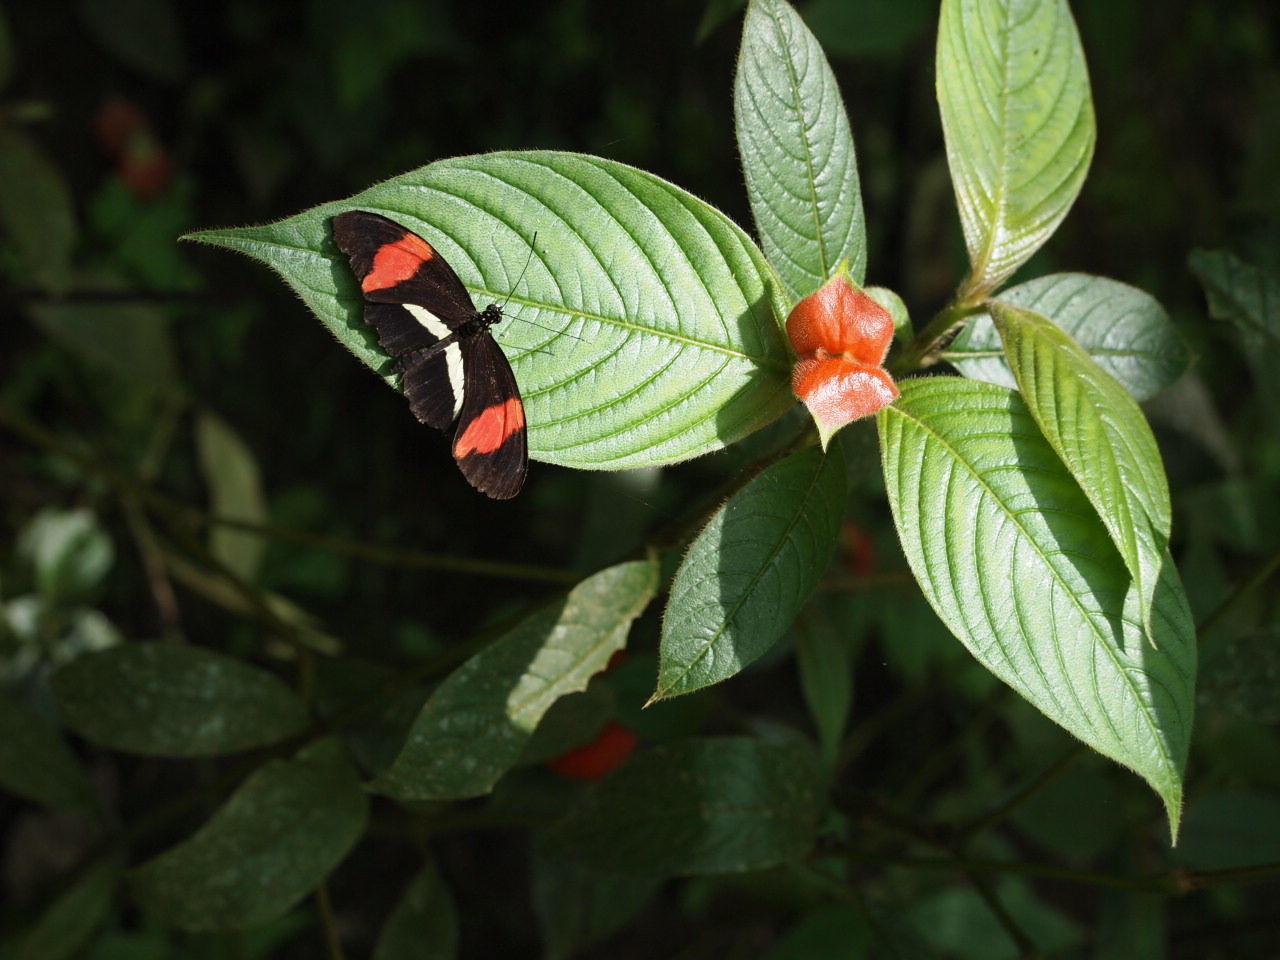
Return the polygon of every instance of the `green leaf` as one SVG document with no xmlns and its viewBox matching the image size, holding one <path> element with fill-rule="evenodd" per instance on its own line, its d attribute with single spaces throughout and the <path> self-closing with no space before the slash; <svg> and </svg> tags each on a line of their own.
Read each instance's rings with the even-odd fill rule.
<svg viewBox="0 0 1280 960">
<path fill-rule="evenodd" d="M 87 361 L 98 365 L 133 384 L 143 383 L 177 393 L 182 390 L 169 325 L 169 315 L 164 311 L 146 303 L 47 300 L 32 304 L 29 309 L 32 318 L 47 335 L 58 340 Z M 112 288 L 117 286 L 116 282 L 106 281 L 100 285 Z"/>
<path fill-rule="evenodd" d="M 801 615 L 796 625 L 795 651 L 802 692 L 817 731 L 825 771 L 834 771 L 852 704 L 853 660 L 849 637 L 835 628 L 824 610 L 811 604 Z"/>
<path fill-rule="evenodd" d="M 938 95 L 950 169 L 972 268 L 960 299 L 976 299 L 1000 286 L 1052 234 L 1076 198 L 1093 154 L 1095 125 L 1087 71 L 1079 37 L 1066 0 L 943 0 L 936 59 Z"/>
<path fill-rule="evenodd" d="M 672 585 L 663 623 L 658 681 L 651 702 L 688 693 L 730 677 L 765 653 L 787 630 L 829 562 L 835 546 L 846 497 L 844 456 L 835 448 L 828 455 L 812 447 L 771 466 L 734 495 L 712 517 L 690 547 Z"/>
<path fill-rule="evenodd" d="M 246 929 L 280 917 L 323 881 L 353 847 L 365 829 L 368 802 L 355 771 L 334 740 L 325 740 L 307 747 L 293 759 L 272 761 L 259 768 L 193 836 L 135 869 L 132 874 L 134 895 L 141 907 L 157 921 L 188 930 Z"/>
<path fill-rule="evenodd" d="M 171 0 L 82 0 L 78 5 L 78 13 L 89 33 L 122 63 L 153 79 L 172 80 L 180 78 L 186 69 L 180 27 Z"/>
<path fill-rule="evenodd" d="M 1177 859 L 1188 866 L 1203 870 L 1228 870 L 1274 863 L 1280 859 L 1280 799 L 1274 793 L 1238 788 L 1217 790 L 1198 797 L 1189 806 L 1186 819 L 1184 843 L 1177 853 Z"/>
<path fill-rule="evenodd" d="M 532 893 L 542 933 L 544 960 L 565 960 L 582 952 L 583 948 L 598 943 L 623 926 L 650 902 L 663 883 L 659 878 L 629 876 L 593 870 L 560 857 L 536 857 L 533 862 Z"/>
<path fill-rule="evenodd" d="M 1189 255 L 1189 266 L 1206 291 L 1210 313 L 1214 318 L 1230 322 L 1244 333 L 1252 345 L 1259 347 L 1265 344 L 1273 351 L 1280 350 L 1280 278 L 1243 261 L 1227 250 L 1214 251 L 1198 249 Z"/>
<path fill-rule="evenodd" d="M 45 507 L 21 530 L 17 551 L 31 564 L 39 592 L 50 600 L 63 603 L 85 599 L 94 592 L 114 562 L 114 546 L 91 510 L 84 508 L 65 510 Z"/>
<path fill-rule="evenodd" d="M 908 309 L 905 303 L 897 293 L 885 287 L 872 286 L 864 288 L 863 292 L 888 312 L 893 320 L 896 339 L 905 344 L 912 338 L 913 331 Z"/>
<path fill-rule="evenodd" d="M 1163 799 L 1175 837 L 1192 719 L 1196 656 L 1194 632 L 1173 563 L 1164 563 L 1151 617 L 1158 646 L 1145 642 L 1138 594 L 1096 511 L 1038 428 L 1020 395 L 1003 387 L 960 378 L 940 377 L 903 381 L 901 398 L 878 415 L 887 492 L 901 543 L 915 577 L 938 616 L 984 666 L 1051 719 L 1101 753 L 1138 772 Z"/>
<path fill-rule="evenodd" d="M 1139 594 L 1141 620 L 1150 628 L 1150 613 L 1162 566 L 1166 560 L 1171 524 L 1171 503 L 1159 449 L 1144 415 L 1132 397 L 1061 329 L 1034 312 L 993 301 L 989 307 L 1023 398 L 1040 429 L 1099 514 L 1133 578 Z"/>
<path fill-rule="evenodd" d="M 22 131 L 0 125 L 0 223 L 22 260 L 24 285 L 57 293 L 65 292 L 71 280 L 71 255 L 77 239 L 78 230 L 70 191 L 62 175 L 37 144 Z"/>
<path fill-rule="evenodd" d="M 88 740 L 113 749 L 155 756 L 192 757 L 230 753 L 275 743 L 301 732 L 308 721 L 305 707 L 292 690 L 272 674 L 232 658 L 188 645 L 151 642 L 127 644 L 79 657 L 53 675 L 52 684 L 58 707 L 66 723 Z"/>
<path fill-rule="evenodd" d="M 458 920 L 453 897 L 432 864 L 421 870 L 405 891 L 381 930 L 373 955 L 373 960 L 449 960 L 458 954 Z"/>
<path fill-rule="evenodd" d="M 123 870 L 123 864 L 117 856 L 107 856 L 89 865 L 68 889 L 63 892 L 43 911 L 25 937 L 16 955 L 17 960 L 64 960 L 75 955 L 107 917 Z"/>
<path fill-rule="evenodd" d="M 268 509 L 257 462 L 251 449 L 221 416 L 204 410 L 196 418 L 196 437 L 202 472 L 209 488 L 211 513 L 216 518 L 243 521 L 261 525 L 268 521 Z M 211 553 L 244 580 L 255 579 L 266 548 L 266 541 L 261 535 L 214 524 L 209 533 Z"/>
<path fill-rule="evenodd" d="M 743 737 L 708 737 L 677 741 L 639 754 L 587 793 L 546 838 L 549 851 L 599 869 L 632 874 L 684 874 L 717 873 L 762 869 L 798 859 L 809 850 L 824 804 L 815 767 L 791 746 Z"/>
<path fill-rule="evenodd" d="M 860 0 L 856 4 L 844 0 L 811 0 L 805 7 L 805 18 L 824 47 L 833 57 L 870 58 L 891 58 L 901 54 L 903 50 L 930 29 L 938 6 L 935 0 Z"/>
<path fill-rule="evenodd" d="M 1000 302 L 1037 312 L 1066 332 L 1097 364 L 1118 381 L 1139 401 L 1146 401 L 1171 385 L 1186 371 L 1190 360 L 1187 346 L 1158 302 L 1144 291 L 1107 278 L 1077 273 L 1056 273 L 1002 291 Z M 1017 383 L 1006 361 L 1000 337 L 988 313 L 973 316 L 966 327 L 941 355 L 965 376 L 1012 387 Z"/>
<path fill-rule="evenodd" d="M 764 956 L 763 960 L 865 960 L 873 955 L 871 944 L 873 937 L 872 928 L 865 912 L 852 906 L 835 906 L 818 909 L 806 915 L 792 926 L 772 947 Z"/>
<path fill-rule="evenodd" d="M 781 277 L 793 299 L 799 299 L 821 286 L 847 257 L 854 283 L 862 285 L 866 267 L 865 226 L 854 145 L 848 117 L 833 73 L 818 42 L 786 0 L 751 0 L 746 14 L 734 92 L 735 125 L 752 211 L 766 256 Z"/>
<path fill-rule="evenodd" d="M 657 588 L 657 565 L 649 562 L 630 562 L 611 567 L 579 583 L 565 598 L 533 614 L 456 670 L 438 687 L 419 714 L 398 757 L 371 788 L 402 799 L 455 799 L 486 794 L 519 759 L 523 748 L 545 713 L 560 696 L 585 689 L 592 675 L 604 669 L 613 653 L 625 644 L 631 621 L 645 609 Z"/>
<path fill-rule="evenodd" d="M 0 785 L 6 790 L 52 808 L 91 809 L 95 806 L 94 793 L 76 757 L 55 730 L 31 708 L 7 695 L 0 695 Z"/>
<path fill-rule="evenodd" d="M 776 320 L 788 307 L 762 255 L 745 234 L 722 214 L 669 183 L 623 164 L 579 154 L 521 151 L 443 160 L 376 185 L 348 200 L 322 205 L 270 226 L 200 232 L 190 237 L 252 255 L 281 273 L 336 337 L 365 363 L 393 379 L 390 365 L 363 321 L 360 296 L 348 265 L 330 238 L 329 219 L 344 210 L 365 209 L 385 214 L 424 236 L 442 252 L 481 304 L 509 299 L 511 318 L 498 329 L 521 386 L 529 425 L 529 453 L 537 460 L 587 469 L 617 469 L 673 463 L 721 448 L 766 425 L 795 403 L 790 388 L 791 355 Z"/>
</svg>

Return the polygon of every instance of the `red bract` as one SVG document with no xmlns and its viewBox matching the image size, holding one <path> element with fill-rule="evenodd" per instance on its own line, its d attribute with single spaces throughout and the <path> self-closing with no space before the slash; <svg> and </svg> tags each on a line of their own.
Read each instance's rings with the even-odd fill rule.
<svg viewBox="0 0 1280 960">
<path fill-rule="evenodd" d="M 786 326 L 789 339 L 798 356 L 792 379 L 793 392 L 805 403 L 818 426 L 824 446 L 835 431 L 848 422 L 872 414 L 893 401 L 900 394 L 890 375 L 881 366 L 893 337 L 894 327 L 890 313 L 854 285 L 843 270 L 817 291 L 800 301 L 789 315 Z"/>
<path fill-rule="evenodd" d="M 620 723 L 611 720 L 601 731 L 594 740 L 549 761 L 548 766 L 557 773 L 568 779 L 593 781 L 602 779 L 627 760 L 638 744 L 639 738 L 637 734 Z"/>
</svg>

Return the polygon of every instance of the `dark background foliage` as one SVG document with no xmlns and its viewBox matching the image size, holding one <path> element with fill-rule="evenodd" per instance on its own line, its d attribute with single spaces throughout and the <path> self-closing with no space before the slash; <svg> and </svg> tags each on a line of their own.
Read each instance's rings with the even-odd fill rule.
<svg viewBox="0 0 1280 960">
<path fill-rule="evenodd" d="M 343 351 L 277 279 L 248 260 L 175 242 L 188 229 L 272 220 L 438 158 L 495 149 L 555 148 L 599 154 L 655 171 L 750 225 L 729 100 L 740 21 L 731 1 L 457 3 L 439 0 L 184 3 L 157 0 L 6 4 L 13 63 L 0 103 L 0 126 L 25 130 L 68 184 L 78 225 L 69 303 L 118 301 L 162 312 L 175 349 L 182 402 L 159 401 L 85 358 L 83 347 L 40 322 L 51 295 L 9 239 L 0 241 L 0 401 L 50 432 L 52 446 L 0 431 L 0 539 L 11 544 L 32 515 L 46 506 L 91 506 L 116 545 L 115 562 L 92 601 L 126 639 L 150 638 L 176 626 L 158 611 L 130 522 L 102 480 L 87 482 L 50 451 L 68 447 L 200 507 L 209 497 L 188 423 L 192 409 L 214 410 L 235 428 L 258 462 L 273 524 L 352 540 L 556 570 L 591 570 L 632 551 L 745 459 L 733 450 L 647 478 L 573 473 L 535 464 L 525 494 L 507 505 L 480 499 L 457 478 L 443 440 L 416 425 L 398 397 Z M 1275 547 L 1280 392 L 1206 313 L 1203 294 L 1185 263 L 1191 249 L 1226 247 L 1269 271 L 1280 269 L 1280 12 L 1271 0 L 1153 5 L 1131 0 L 1075 0 L 1098 116 L 1098 153 L 1073 213 L 1022 275 L 1081 269 L 1146 288 L 1163 303 L 1196 352 L 1197 389 L 1153 410 L 1174 493 L 1176 549 L 1200 620 Z M 1070 749 L 1065 737 L 993 687 L 909 589 L 876 477 L 860 486 L 842 574 L 860 588 L 830 606 L 857 651 L 853 728 L 864 732 L 845 790 L 853 810 L 894 806 L 927 818 L 975 793 L 998 797 L 1046 758 Z M 933 90 L 934 3 L 929 0 L 815 0 L 799 7 L 829 52 L 854 125 L 869 229 L 869 282 L 898 289 L 918 318 L 941 307 L 965 268 Z M 535 577 L 381 563 L 274 538 L 256 585 L 289 596 L 357 658 L 397 665 L 429 658 L 550 593 Z M 759 956 L 789 928 L 800 895 L 752 878 L 670 884 L 599 955 Z M 1079 762 L 1079 793 L 1048 798 L 1065 806 L 1010 834 L 1002 851 L 1109 869 L 1156 870 L 1165 860 L 1156 834 L 1125 840 L 1125 829 L 1156 821 L 1155 801 L 1128 775 L 1090 757 Z M 455 829 L 437 843 L 442 872 L 461 906 L 464 956 L 532 955 L 538 939 L 525 834 Z M 1280 779 L 1257 762 L 1280 755 L 1273 715 L 1242 716 L 1232 687 L 1213 700 L 1215 650 L 1205 650 L 1207 684 L 1190 776 L 1187 846 L 1196 851 L 1196 797 L 1212 787 L 1244 789 L 1275 813 Z M 638 715 L 645 674 L 620 697 L 645 737 L 807 723 L 789 658 L 774 655 L 723 687 L 670 705 L 658 720 Z M 1168 919 L 1175 956 L 1251 955 L 1277 949 L 1274 885 L 1192 895 L 1190 908 Z M 350 942 L 366 944 L 415 866 L 409 827 L 392 812 L 335 878 L 332 896 Z M 127 821 L 217 770 L 84 753 Z M 33 904 L 65 862 L 19 833 L 19 824 L 77 850 L 76 830 L 32 821 L 27 806 L 0 797 L 7 835 L 6 895 Z M 261 624 L 183 592 L 179 627 L 192 642 L 261 660 Z M 1104 896 L 1095 888 L 1050 884 L 1040 891 L 1060 915 L 1094 928 Z M 125 100 L 151 137 L 121 151 L 103 129 Z M 1097 815 L 1104 836 L 1081 858 L 1072 853 L 1067 823 Z M 209 812 L 204 807 L 142 841 L 140 856 L 168 846 Z M 897 883 L 894 893 L 919 911 L 938 889 L 928 874 Z M 278 956 L 317 956 L 315 933 L 283 931 Z M 6 547 L 0 601 L 17 595 L 29 573 Z M 633 642 L 640 665 L 652 665 L 654 624 L 642 621 Z M 1260 600 L 1243 628 L 1265 627 L 1274 613 Z M 1230 803 L 1216 821 L 1249 832 Z"/>
</svg>

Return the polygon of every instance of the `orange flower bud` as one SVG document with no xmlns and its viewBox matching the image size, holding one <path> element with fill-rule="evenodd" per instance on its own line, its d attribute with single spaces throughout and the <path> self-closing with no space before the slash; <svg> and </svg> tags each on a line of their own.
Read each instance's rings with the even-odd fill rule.
<svg viewBox="0 0 1280 960">
<path fill-rule="evenodd" d="M 627 760 L 639 743 L 639 735 L 617 721 L 610 721 L 592 741 L 547 762 L 548 766 L 562 777 L 577 780 L 598 780 L 602 779 Z"/>
<path fill-rule="evenodd" d="M 893 401 L 900 394 L 890 375 L 881 366 L 895 332 L 891 315 L 863 291 L 854 286 L 847 273 L 842 269 L 817 291 L 800 301 L 788 317 L 786 326 L 789 339 L 798 356 L 792 379 L 793 392 L 805 403 L 818 426 L 824 447 L 833 433 L 848 422 L 872 414 Z"/>
</svg>

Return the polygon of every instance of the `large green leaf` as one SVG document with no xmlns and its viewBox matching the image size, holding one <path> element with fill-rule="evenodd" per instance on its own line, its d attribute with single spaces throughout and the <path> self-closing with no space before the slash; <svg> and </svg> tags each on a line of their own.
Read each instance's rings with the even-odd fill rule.
<svg viewBox="0 0 1280 960">
<path fill-rule="evenodd" d="M 0 788 L 53 808 L 91 809 L 95 806 L 94 793 L 76 757 L 55 730 L 38 714 L 27 705 L 6 694 L 0 694 Z"/>
<path fill-rule="evenodd" d="M 711 737 L 678 741 L 641 753 L 588 793 L 547 838 L 548 850 L 602 870 L 636 874 L 721 873 L 765 868 L 800 858 L 809 850 L 824 804 L 815 765 L 791 746 L 742 737 Z"/>
<path fill-rule="evenodd" d="M 1063 330 L 1139 401 L 1147 400 L 1171 385 L 1188 368 L 1189 351 L 1158 301 L 1142 290 L 1107 278 L 1080 273 L 1060 273 L 1041 277 L 1000 292 L 1000 302 L 1038 312 Z M 987 312 L 971 318 L 963 331 L 941 355 L 967 377 L 1012 387 L 1017 384 L 1006 360 L 1000 336 Z"/>
<path fill-rule="evenodd" d="M 604 939 L 628 922 L 651 901 L 661 886 L 661 878 L 628 875 L 592 869 L 562 857 L 536 857 L 531 865 L 533 899 L 541 930 L 544 960 L 563 960 L 583 954 L 585 948 Z"/>
<path fill-rule="evenodd" d="M 564 599 L 535 613 L 453 672 L 436 690 L 417 716 L 405 745 L 389 769 L 374 783 L 372 788 L 402 799 L 455 799 L 486 794 L 520 758 L 523 748 L 544 714 L 559 697 L 585 688 L 592 675 L 605 668 L 612 654 L 624 646 L 631 621 L 645 609 L 657 588 L 657 566 L 649 562 L 629 562 L 609 568 L 578 584 Z"/>
<path fill-rule="evenodd" d="M 428 865 L 421 870 L 405 891 L 381 930 L 373 955 L 373 960 L 451 960 L 458 954 L 458 921 L 456 908 L 452 895 L 433 865 Z"/>
<path fill-rule="evenodd" d="M 1094 150 L 1095 126 L 1087 71 L 1079 37 L 1066 0 L 943 0 L 936 57 L 937 87 L 949 165 L 972 267 L 961 296 L 981 295 L 998 287 L 1050 236 L 1077 196 Z"/>
<path fill-rule="evenodd" d="M 915 576 L 935 612 L 981 663 L 1046 715 L 1095 749 L 1141 774 L 1164 800 L 1175 835 L 1192 718 L 1196 654 L 1193 626 L 1173 563 L 1164 563 L 1151 610 L 1156 646 L 1145 641 L 1138 592 L 1096 511 L 1043 435 L 1019 394 L 1004 387 L 958 378 L 944 377 L 904 381 L 900 399 L 878 414 L 887 490 L 902 546 Z"/>
<path fill-rule="evenodd" d="M 732 676 L 767 651 L 788 628 L 830 560 L 836 542 L 846 494 L 845 459 L 837 448 L 826 455 L 815 446 L 771 466 L 739 491 L 716 512 L 691 546 L 674 580 L 663 621 L 659 673 L 653 700 L 689 693 Z"/>
<path fill-rule="evenodd" d="M 90 741 L 118 750 L 158 756 L 205 756 L 235 752 L 278 742 L 301 731 L 307 724 L 306 708 L 296 694 L 273 674 L 232 658 L 188 645 L 152 642 L 127 644 L 76 658 L 51 678 L 59 710 L 67 724 Z"/>
<path fill-rule="evenodd" d="M 866 265 L 865 227 L 854 145 L 848 119 L 835 77 L 815 37 L 786 0 L 752 0 L 746 14 L 734 91 L 735 125 L 750 201 L 764 251 L 795 299 L 805 296 L 825 282 L 842 259 L 848 259 L 854 282 L 862 284 Z"/>
<path fill-rule="evenodd" d="M 365 829 L 368 801 L 354 769 L 335 740 L 325 740 L 307 747 L 293 759 L 271 761 L 255 772 L 193 836 L 132 871 L 134 895 L 144 910 L 160 922 L 192 930 L 251 928 L 283 915 L 326 877 L 355 844 Z"/>
<path fill-rule="evenodd" d="M 1167 552 L 1171 523 L 1169 491 L 1158 446 L 1146 420 L 1133 397 L 1062 330 L 1037 313 L 994 301 L 989 307 L 1024 400 L 1044 435 L 1097 511 L 1133 577 L 1139 593 L 1142 620 L 1148 624 L 1153 598 Z"/>
<path fill-rule="evenodd" d="M 1205 288 L 1211 314 L 1216 318 L 1231 322 L 1247 336 L 1251 344 L 1268 346 L 1272 351 L 1280 350 L 1280 278 L 1243 261 L 1227 250 L 1194 250 L 1189 257 L 1190 268 Z"/>
<path fill-rule="evenodd" d="M 323 205 L 272 225 L 199 232 L 193 238 L 244 252 L 277 269 L 342 343 L 368 365 L 391 376 L 391 367 L 363 321 L 358 290 L 345 260 L 331 241 L 329 219 L 344 210 L 365 209 L 385 214 L 424 236 L 449 260 L 481 305 L 509 298 L 511 318 L 499 327 L 499 338 L 516 371 L 526 405 L 530 454 L 536 459 L 580 468 L 615 469 L 675 462 L 724 447 L 770 422 L 794 403 L 789 384 L 790 356 L 776 319 L 788 306 L 759 250 L 737 226 L 705 203 L 649 173 L 596 157 L 554 152 L 490 153 L 441 161 L 383 182 L 347 200 Z"/>
</svg>

